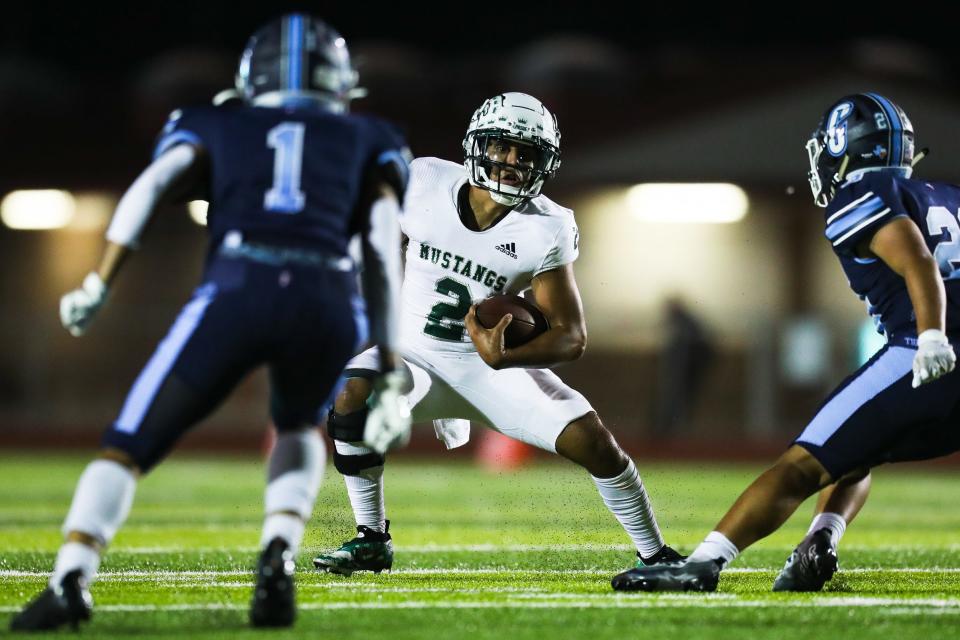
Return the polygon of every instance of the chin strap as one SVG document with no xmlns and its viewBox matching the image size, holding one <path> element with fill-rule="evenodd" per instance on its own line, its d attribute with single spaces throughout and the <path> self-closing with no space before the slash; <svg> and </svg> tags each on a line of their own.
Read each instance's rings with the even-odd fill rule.
<svg viewBox="0 0 960 640">
<path fill-rule="evenodd" d="M 500 204 L 503 205 L 512 207 L 517 205 L 524 201 L 524 198 L 516 196 L 511 196 L 496 192 L 497 191 L 490 190 L 491 199 Z"/>
<path fill-rule="evenodd" d="M 842 182 L 846 173 L 847 168 L 849 163 L 849 155 L 845 155 L 837 172 L 836 176 L 837 181 Z"/>
<path fill-rule="evenodd" d="M 489 185 L 500 185 L 497 181 L 492 180 L 489 176 L 489 170 L 491 163 L 482 159 L 472 157 L 468 157 L 465 161 L 464 165 L 468 172 L 469 180 L 470 184 L 489 191 L 492 199 L 499 204 L 510 207 L 515 207 L 537 195 L 511 195 L 493 188 Z"/>
<path fill-rule="evenodd" d="M 833 197 L 837 190 L 843 183 L 846 172 L 849 162 L 849 155 L 844 155 L 843 159 L 837 171 L 830 180 L 830 185 L 825 185 L 827 197 L 826 203 Z"/>
</svg>

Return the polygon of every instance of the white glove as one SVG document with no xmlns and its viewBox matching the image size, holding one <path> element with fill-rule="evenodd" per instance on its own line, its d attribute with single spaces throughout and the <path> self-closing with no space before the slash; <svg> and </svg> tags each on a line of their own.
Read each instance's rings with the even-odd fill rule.
<svg viewBox="0 0 960 640">
<path fill-rule="evenodd" d="M 953 349 L 944 333 L 937 329 L 928 329 L 920 334 L 917 340 L 918 348 L 913 363 L 913 374 L 912 387 L 916 388 L 923 384 L 928 383 L 952 371 L 956 363 L 956 356 Z"/>
<path fill-rule="evenodd" d="M 83 335 L 94 316 L 106 299 L 108 290 L 106 284 L 96 272 L 90 272 L 83 281 L 82 286 L 64 295 L 60 301 L 60 317 L 63 325 L 74 337 Z"/>
<path fill-rule="evenodd" d="M 388 450 L 406 445 L 410 438 L 411 422 L 411 413 L 408 400 L 403 390 L 407 385 L 406 376 L 396 370 L 374 380 L 374 391 L 370 400 L 370 407 L 364 429 L 364 443 L 382 455 Z"/>
</svg>

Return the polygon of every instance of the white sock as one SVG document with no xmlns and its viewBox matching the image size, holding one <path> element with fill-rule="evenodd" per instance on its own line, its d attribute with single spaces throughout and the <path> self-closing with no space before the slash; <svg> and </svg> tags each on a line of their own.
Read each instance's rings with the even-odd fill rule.
<svg viewBox="0 0 960 640">
<path fill-rule="evenodd" d="M 825 528 L 829 530 L 833 547 L 837 546 L 845 531 L 847 524 L 845 520 L 840 514 L 834 513 L 825 513 L 816 514 L 807 533 L 808 535 L 820 529 Z"/>
<path fill-rule="evenodd" d="M 719 559 L 723 561 L 724 566 L 728 564 L 739 554 L 739 550 L 728 538 L 718 531 L 712 531 L 689 556 L 686 562 L 695 562 L 713 560 Z"/>
<path fill-rule="evenodd" d="M 276 537 L 280 537 L 286 541 L 295 555 L 302 541 L 305 525 L 311 515 L 326 463 L 326 448 L 316 428 L 279 434 L 270 458 L 269 471 L 270 478 L 265 491 L 265 518 L 260 543 L 263 547 Z"/>
<path fill-rule="evenodd" d="M 78 481 L 70 507 L 62 528 L 64 536 L 72 532 L 82 533 L 93 538 L 104 547 L 108 545 L 126 519 L 131 508 L 136 486 L 136 478 L 131 470 L 114 461 L 98 459 L 88 464 Z M 66 574 L 79 568 L 88 584 L 93 584 L 100 562 L 100 551 L 80 542 L 68 541 L 63 544 L 58 552 L 50 582 L 50 586 L 58 586 Z"/>
<path fill-rule="evenodd" d="M 355 517 L 356 524 L 366 526 L 376 531 L 383 532 L 385 528 L 385 507 L 383 495 L 383 466 L 363 470 L 363 476 L 344 476 L 344 480 Z"/>
<path fill-rule="evenodd" d="M 385 511 L 383 478 L 384 466 L 380 465 L 362 470 L 360 475 L 344 475 L 343 477 L 357 525 L 362 525 L 383 533 L 385 529 Z M 372 449 L 355 444 L 335 441 L 336 450 L 342 455 L 358 456 L 373 453 Z"/>
<path fill-rule="evenodd" d="M 283 513 L 266 515 L 263 527 L 260 544 L 262 548 L 267 546 L 274 538 L 279 537 L 285 541 L 295 556 L 298 552 L 305 530 L 305 522 L 297 516 Z"/>
<path fill-rule="evenodd" d="M 608 479 L 592 477 L 605 504 L 619 521 L 633 541 L 642 558 L 648 558 L 654 555 L 665 545 L 656 521 L 653 510 L 635 465 L 631 459 L 626 469 L 618 476 Z"/>
<path fill-rule="evenodd" d="M 79 532 L 93 537 L 104 547 L 110 544 L 117 531 L 126 519 L 132 506 L 136 485 L 136 478 L 131 470 L 114 461 L 99 459 L 88 464 L 78 481 L 70 508 L 62 529 L 65 536 L 71 532 Z"/>
<path fill-rule="evenodd" d="M 66 542 L 60 548 L 57 555 L 54 569 L 49 581 L 49 586 L 57 588 L 65 575 L 77 569 L 81 570 L 88 585 L 94 581 L 100 562 L 100 555 L 98 551 L 88 545 L 78 542 Z"/>
</svg>

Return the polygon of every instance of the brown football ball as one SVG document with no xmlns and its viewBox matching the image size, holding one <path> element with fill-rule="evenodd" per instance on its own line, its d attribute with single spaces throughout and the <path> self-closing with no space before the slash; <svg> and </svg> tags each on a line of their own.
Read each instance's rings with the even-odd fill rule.
<svg viewBox="0 0 960 640">
<path fill-rule="evenodd" d="M 514 317 L 504 332 L 504 343 L 506 348 L 513 348 L 523 345 L 548 330 L 549 324 L 544 314 L 533 304 L 520 296 L 505 294 L 490 297 L 485 299 L 477 305 L 476 313 L 477 319 L 484 328 L 493 328 L 508 312 Z"/>
</svg>

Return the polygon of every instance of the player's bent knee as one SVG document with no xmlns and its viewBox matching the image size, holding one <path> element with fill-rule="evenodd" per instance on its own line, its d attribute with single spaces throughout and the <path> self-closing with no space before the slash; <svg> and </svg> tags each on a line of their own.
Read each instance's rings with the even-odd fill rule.
<svg viewBox="0 0 960 640">
<path fill-rule="evenodd" d="M 585 416 L 570 423 L 563 431 L 556 441 L 556 449 L 559 454 L 584 467 L 592 474 L 599 477 L 608 477 L 621 473 L 629 461 L 611 434 L 602 424 L 596 414 L 591 412 Z"/>
<path fill-rule="evenodd" d="M 371 393 L 372 389 L 370 382 L 366 379 L 357 377 L 347 379 L 343 388 L 337 396 L 334 403 L 334 410 L 342 414 L 347 414 L 362 410 L 366 407 L 366 403 Z"/>
<path fill-rule="evenodd" d="M 822 488 L 831 484 L 835 481 L 831 475 L 811 453 L 801 446 L 794 445 L 780 457 L 774 467 L 786 481 L 791 484 L 799 491 L 807 492 L 811 495 Z"/>
<path fill-rule="evenodd" d="M 334 466 L 341 475 L 373 478 L 381 474 L 385 460 L 384 456 L 364 447 L 357 446 L 346 443 L 337 442 L 333 454 Z"/>
<path fill-rule="evenodd" d="M 332 440 L 343 442 L 359 442 L 363 440 L 364 430 L 368 412 L 368 408 L 364 405 L 361 409 L 346 413 L 343 413 L 336 409 L 330 411 L 328 415 L 327 426 L 328 433 Z"/>
<path fill-rule="evenodd" d="M 341 475 L 352 476 L 366 476 L 371 469 L 378 468 L 382 469 L 385 462 L 385 458 L 371 449 L 362 445 L 363 435 L 368 410 L 364 404 L 362 409 L 344 414 L 335 409 L 330 412 L 327 423 L 328 433 L 334 441 L 335 447 L 333 454 L 334 466 Z"/>
<path fill-rule="evenodd" d="M 837 480 L 838 483 L 853 484 L 860 482 L 866 479 L 871 475 L 871 471 L 869 467 L 860 467 L 862 468 L 855 469 L 845 474 Z"/>
</svg>

